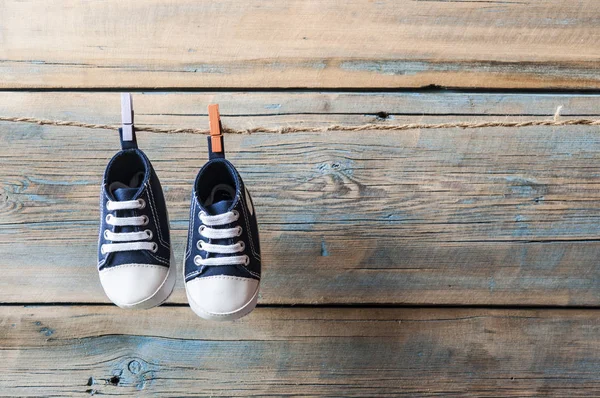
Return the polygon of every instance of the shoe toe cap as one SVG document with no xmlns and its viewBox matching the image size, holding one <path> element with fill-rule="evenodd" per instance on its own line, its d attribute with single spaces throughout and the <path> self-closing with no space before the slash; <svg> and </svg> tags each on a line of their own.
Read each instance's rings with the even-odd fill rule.
<svg viewBox="0 0 600 398">
<path fill-rule="evenodd" d="M 100 271 L 100 280 L 106 294 L 112 302 L 121 307 L 133 307 L 152 297 L 158 290 L 164 282 L 168 273 L 168 268 L 163 266 L 148 264 L 124 264 Z"/>
<path fill-rule="evenodd" d="M 187 293 L 192 305 L 209 315 L 213 315 L 217 316 L 230 314 L 242 310 L 254 300 L 259 285 L 259 281 L 255 279 L 223 275 L 213 276 L 197 278 L 186 283 Z"/>
</svg>

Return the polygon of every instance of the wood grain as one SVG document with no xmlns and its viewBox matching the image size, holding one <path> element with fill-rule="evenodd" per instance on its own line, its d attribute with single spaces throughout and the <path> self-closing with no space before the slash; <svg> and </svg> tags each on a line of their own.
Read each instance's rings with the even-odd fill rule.
<svg viewBox="0 0 600 398">
<path fill-rule="evenodd" d="M 84 395 L 155 396 L 397 396 L 595 396 L 600 394 L 597 371 L 600 357 L 598 310 L 593 310 L 382 309 L 261 308 L 242 320 L 231 323 L 213 323 L 200 320 L 186 307 L 163 307 L 134 314 L 110 306 L 66 307 L 12 307 L 0 307 L 0 394 L 4 396 L 80 396 Z"/>
<path fill-rule="evenodd" d="M 340 2 L 331 0 L 235 1 L 184 0 L 166 3 L 159 0 L 81 2 L 74 0 L 7 0 L 0 3 L 0 88 L 7 88 L 174 88 L 237 88 L 308 87 L 319 88 L 418 87 L 437 85 L 450 87 L 599 89 L 600 85 L 598 40 L 600 3 L 593 0 L 569 1 L 556 0 L 536 1 L 381 1 L 359 0 Z"/>
<path fill-rule="evenodd" d="M 429 304 L 599 305 L 600 299 L 599 240 L 598 171 L 594 163 L 600 154 L 598 127 L 540 128 L 308 134 L 256 134 L 225 137 L 228 156 L 238 167 L 253 195 L 259 216 L 265 269 L 260 304 L 400 303 Z M 106 302 L 95 273 L 98 186 L 106 163 L 119 146 L 115 132 L 3 123 L 0 128 L 0 210 L 0 302 Z M 136 94 L 133 99 L 139 124 L 185 127 L 206 127 L 205 104 L 216 99 L 222 106 L 224 124 L 234 127 L 266 125 L 351 123 L 499 119 L 501 114 L 516 118 L 549 117 L 558 105 L 565 105 L 564 114 L 599 116 L 600 97 L 588 95 L 449 95 L 302 93 L 287 96 L 279 93 Z M 165 188 L 177 260 L 181 260 L 186 233 L 192 180 L 206 159 L 205 138 L 197 135 L 140 133 L 140 144 L 152 161 Z M 109 123 L 118 120 L 118 94 L 46 93 L 4 93 L 0 98 L 0 114 L 19 115 Z M 171 302 L 186 303 L 182 288 L 179 284 Z M 376 112 L 387 112 L 388 119 L 377 118 Z"/>
</svg>

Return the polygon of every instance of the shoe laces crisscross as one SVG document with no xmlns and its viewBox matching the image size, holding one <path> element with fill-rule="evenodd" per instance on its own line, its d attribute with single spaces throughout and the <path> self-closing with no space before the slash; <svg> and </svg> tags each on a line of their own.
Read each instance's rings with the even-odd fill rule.
<svg viewBox="0 0 600 398">
<path fill-rule="evenodd" d="M 107 229 L 103 233 L 104 239 L 111 242 L 101 245 L 101 254 L 126 251 L 148 250 L 155 253 L 158 249 L 157 243 L 152 241 L 153 237 L 153 232 L 149 229 L 143 231 L 129 232 L 113 232 Z M 105 220 L 107 224 L 120 227 L 140 227 L 148 225 L 149 221 L 149 217 L 145 215 L 130 217 L 118 217 L 108 213 Z M 146 203 L 142 198 L 137 200 L 121 201 L 108 201 L 106 207 L 108 211 L 129 210 L 145 209 Z"/>
<path fill-rule="evenodd" d="M 199 226 L 199 231 L 200 235 L 209 240 L 209 243 L 199 240 L 196 245 L 198 249 L 204 251 L 209 254 L 235 254 L 231 256 L 202 258 L 199 254 L 194 257 L 194 263 L 199 266 L 249 265 L 250 260 L 247 255 L 238 255 L 245 250 L 245 246 L 244 241 L 240 240 L 234 244 L 215 244 L 210 242 L 212 239 L 233 239 L 240 236 L 243 231 L 242 227 L 238 225 L 232 228 L 212 228 L 234 223 L 239 220 L 239 212 L 233 210 L 231 211 L 217 215 L 208 215 L 202 210 L 198 215 L 203 225 Z"/>
</svg>

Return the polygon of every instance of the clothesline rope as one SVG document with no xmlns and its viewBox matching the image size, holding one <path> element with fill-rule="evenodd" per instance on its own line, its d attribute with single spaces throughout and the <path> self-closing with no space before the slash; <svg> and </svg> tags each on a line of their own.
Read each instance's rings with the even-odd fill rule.
<svg viewBox="0 0 600 398">
<path fill-rule="evenodd" d="M 297 133 L 311 133 L 332 132 L 336 131 L 345 132 L 374 131 L 401 131 L 421 129 L 446 129 L 450 128 L 471 129 L 498 127 L 518 128 L 536 126 L 572 126 L 577 125 L 600 126 L 600 119 L 558 119 L 559 108 L 553 120 L 498 121 L 478 122 L 417 123 L 397 124 L 366 124 L 353 126 L 349 125 L 333 125 L 321 127 L 286 126 L 278 128 L 258 127 L 243 129 L 236 129 L 223 127 L 224 132 L 228 134 L 241 134 L 264 133 L 282 134 Z M 30 117 L 8 117 L 0 116 L 0 121 L 22 123 L 27 123 L 41 125 L 78 127 L 89 129 L 117 130 L 120 126 L 103 124 L 93 124 L 76 121 L 66 121 L 42 119 Z M 207 135 L 211 132 L 207 129 L 179 128 L 175 129 L 141 126 L 136 126 L 136 131 L 170 134 L 179 134 L 183 133 Z"/>
</svg>

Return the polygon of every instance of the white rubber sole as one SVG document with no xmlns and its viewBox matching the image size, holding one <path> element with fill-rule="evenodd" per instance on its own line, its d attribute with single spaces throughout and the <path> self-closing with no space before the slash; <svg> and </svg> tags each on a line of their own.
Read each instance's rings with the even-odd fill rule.
<svg viewBox="0 0 600 398">
<path fill-rule="evenodd" d="M 186 283 L 186 294 L 190 307 L 193 311 L 197 315 L 202 318 L 207 320 L 218 321 L 230 321 L 242 318 L 243 317 L 253 311 L 257 304 L 258 296 L 259 296 L 260 284 L 257 288 L 251 300 L 235 311 L 226 313 L 211 313 L 206 311 L 192 299 L 188 293 Z"/>
<path fill-rule="evenodd" d="M 124 305 L 116 303 L 115 304 L 121 308 L 128 309 L 149 309 L 160 305 L 168 299 L 173 292 L 176 281 L 176 264 L 172 247 L 171 249 L 170 267 L 164 280 L 157 290 L 149 297 L 143 300 L 133 304 Z"/>
<path fill-rule="evenodd" d="M 182 269 L 184 285 L 185 285 L 186 294 L 190 307 L 195 314 L 204 319 L 215 321 L 230 321 L 242 318 L 243 317 L 253 311 L 257 304 L 260 287 L 260 282 L 251 300 L 239 309 L 235 311 L 227 313 L 218 313 L 218 314 L 207 312 L 191 298 L 188 292 L 187 284 L 185 281 L 185 256 Z"/>
</svg>

